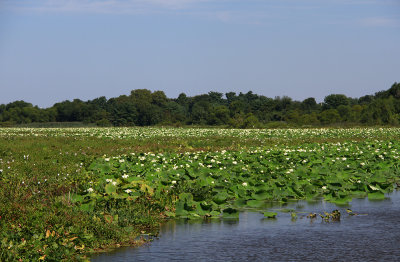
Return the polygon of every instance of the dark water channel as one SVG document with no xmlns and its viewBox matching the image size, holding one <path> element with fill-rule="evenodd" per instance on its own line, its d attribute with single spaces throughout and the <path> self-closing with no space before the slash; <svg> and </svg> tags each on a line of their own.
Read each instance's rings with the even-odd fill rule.
<svg viewBox="0 0 400 262">
<path fill-rule="evenodd" d="M 161 228 L 159 237 L 149 244 L 138 248 L 127 248 L 119 249 L 113 252 L 93 256 L 92 261 L 98 262 L 105 261 L 228 261 L 400 261 L 400 190 L 389 195 L 387 199 L 380 201 L 370 201 L 366 199 L 356 199 L 351 202 L 349 207 L 356 213 L 368 215 L 349 216 L 346 211 L 346 207 L 338 207 L 332 204 L 320 201 L 315 203 L 299 202 L 290 203 L 284 207 L 306 212 L 298 214 L 297 220 L 292 221 L 290 213 L 278 212 L 277 219 L 265 219 L 261 213 L 253 212 L 241 212 L 239 221 L 214 219 L 210 221 L 171 221 L 164 224 Z M 325 211 L 330 212 L 335 209 L 339 209 L 342 215 L 340 222 L 323 222 L 320 216 L 312 220 L 306 217 L 309 212 L 321 213 Z"/>
</svg>

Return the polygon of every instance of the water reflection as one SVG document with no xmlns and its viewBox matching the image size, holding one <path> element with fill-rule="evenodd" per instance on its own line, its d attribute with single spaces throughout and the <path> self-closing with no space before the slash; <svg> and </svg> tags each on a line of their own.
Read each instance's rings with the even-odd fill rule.
<svg viewBox="0 0 400 262">
<path fill-rule="evenodd" d="M 121 249 L 113 253 L 103 254 L 93 257 L 93 261 L 239 261 L 321 261 L 395 261 L 400 260 L 400 231 L 398 227 L 400 220 L 400 192 L 393 192 L 389 198 L 382 201 L 369 201 L 365 199 L 356 199 L 351 202 L 350 207 L 354 212 L 365 215 L 349 216 L 346 211 L 346 207 L 338 207 L 333 204 L 319 201 L 311 203 L 305 201 L 288 203 L 287 205 L 274 208 L 294 209 L 304 213 L 298 213 L 297 219 L 293 221 L 290 213 L 278 212 L 277 219 L 265 219 L 262 214 L 255 212 L 245 212 L 241 213 L 238 220 L 225 220 L 215 219 L 191 221 L 181 220 L 167 222 L 160 228 L 160 237 L 148 245 L 142 247 Z M 330 212 L 335 209 L 339 209 L 342 214 L 341 222 L 323 222 L 320 217 L 310 219 L 306 217 L 309 212 L 320 213 L 324 211 Z"/>
</svg>

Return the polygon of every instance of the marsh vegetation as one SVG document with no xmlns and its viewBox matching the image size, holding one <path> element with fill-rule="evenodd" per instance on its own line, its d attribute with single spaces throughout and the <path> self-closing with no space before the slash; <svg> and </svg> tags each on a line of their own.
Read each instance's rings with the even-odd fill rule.
<svg viewBox="0 0 400 262">
<path fill-rule="evenodd" d="M 273 217 L 277 210 L 271 210 L 271 203 L 286 203 L 297 200 L 311 200 L 319 198 L 337 205 L 345 205 L 354 198 L 383 199 L 399 184 L 400 128 L 322 129 L 291 129 L 261 130 L 166 128 L 94 128 L 44 129 L 14 128 L 0 130 L 0 237 L 1 241 L 0 260 L 13 260 L 30 261 L 39 259 L 44 261 L 83 260 L 92 252 L 125 245 L 138 245 L 136 237 L 143 233 L 156 231 L 162 221 L 179 218 L 190 219 L 216 218 L 221 219 L 238 219 L 241 211 L 252 211 L 261 212 L 267 217 Z M 327 221 L 338 220 L 341 215 L 331 209 L 322 214 Z M 291 212 L 294 219 L 296 214 Z"/>
</svg>

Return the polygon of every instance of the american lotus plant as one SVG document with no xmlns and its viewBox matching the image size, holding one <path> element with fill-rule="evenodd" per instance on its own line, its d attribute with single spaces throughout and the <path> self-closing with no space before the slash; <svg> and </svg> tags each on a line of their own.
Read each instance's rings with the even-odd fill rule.
<svg viewBox="0 0 400 262">
<path fill-rule="evenodd" d="M 209 152 L 205 151 L 178 153 L 143 153 L 99 158 L 90 165 L 89 172 L 98 179 L 90 183 L 80 194 L 73 195 L 73 201 L 79 203 L 82 210 L 92 210 L 97 205 L 111 201 L 134 201 L 139 198 L 146 197 L 157 199 L 167 194 L 173 196 L 173 204 L 164 215 L 172 217 L 192 218 L 224 216 L 227 209 L 251 209 L 262 210 L 266 208 L 266 202 L 276 201 L 285 202 L 292 200 L 320 198 L 338 204 L 347 204 L 354 197 L 367 197 L 374 200 L 385 199 L 385 194 L 393 190 L 394 184 L 399 178 L 398 160 L 400 144 L 395 142 L 376 142 L 355 142 L 316 144 L 306 144 L 294 147 L 282 146 L 241 151 L 223 151 Z"/>
</svg>

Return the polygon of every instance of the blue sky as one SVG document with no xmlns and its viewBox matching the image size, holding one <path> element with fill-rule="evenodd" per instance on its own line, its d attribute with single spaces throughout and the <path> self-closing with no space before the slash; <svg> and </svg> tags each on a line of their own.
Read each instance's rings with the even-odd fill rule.
<svg viewBox="0 0 400 262">
<path fill-rule="evenodd" d="M 177 97 L 181 91 L 191 96 L 211 91 L 228 92 L 245 92 L 250 91 L 270 97 L 287 95 L 298 101 L 313 96 L 320 102 L 328 94 L 338 93 L 353 97 L 358 97 L 389 88 L 393 83 L 400 81 L 400 1 L 394 0 L 169 0 L 0 0 L 0 104 L 22 99 L 45 108 L 63 100 L 78 98 L 86 100 L 104 96 L 108 98 L 130 93 L 130 90 L 141 88 L 164 91 L 168 97 Z"/>
</svg>

